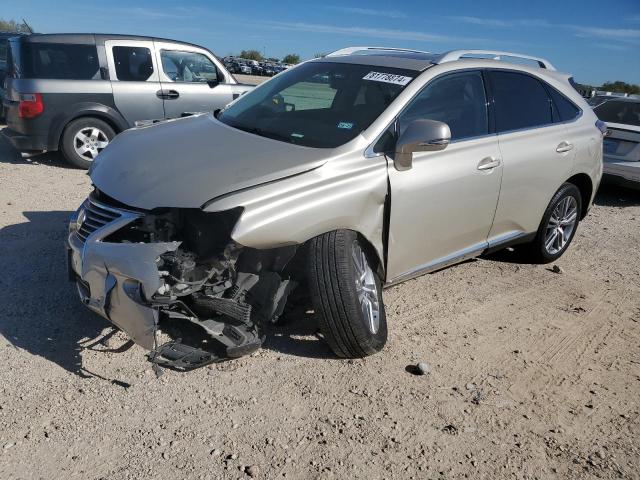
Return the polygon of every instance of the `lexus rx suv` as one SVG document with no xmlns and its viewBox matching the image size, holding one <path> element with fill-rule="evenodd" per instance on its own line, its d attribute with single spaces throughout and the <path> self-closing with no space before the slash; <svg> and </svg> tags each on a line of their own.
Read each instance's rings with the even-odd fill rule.
<svg viewBox="0 0 640 480">
<path fill-rule="evenodd" d="M 603 125 L 570 83 L 570 76 L 557 72 L 548 60 L 502 52 L 467 50 L 435 54 L 397 49 L 353 47 L 295 66 L 254 89 L 214 115 L 204 114 L 129 130 L 118 136 L 95 160 L 89 173 L 95 189 L 70 220 L 68 242 L 70 272 L 83 303 L 124 330 L 136 343 L 150 350 L 149 358 L 155 363 L 183 370 L 248 353 L 262 345 L 264 327 L 282 316 L 292 299 L 310 298 L 324 338 L 338 357 L 362 357 L 382 350 L 388 331 L 382 288 L 490 251 L 518 244 L 535 262 L 548 263 L 563 255 L 588 211 L 602 174 Z M 174 337 L 166 343 L 158 342 L 158 329 Z"/>
</svg>

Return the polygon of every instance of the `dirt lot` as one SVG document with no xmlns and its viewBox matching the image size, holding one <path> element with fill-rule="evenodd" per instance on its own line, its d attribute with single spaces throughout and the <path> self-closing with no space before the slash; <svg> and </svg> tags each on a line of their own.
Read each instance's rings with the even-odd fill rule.
<svg viewBox="0 0 640 480">
<path fill-rule="evenodd" d="M 547 267 L 517 263 L 511 253 L 473 261 L 414 280 L 384 292 L 391 332 L 385 351 L 362 361 L 338 361 L 317 337 L 311 319 L 272 330 L 264 349 L 250 357 L 187 373 L 168 372 L 156 379 L 138 346 L 118 353 L 126 339 L 80 305 L 65 269 L 64 240 L 67 217 L 90 191 L 89 177 L 50 154 L 26 161 L 0 140 L 0 479 L 56 478 L 104 479 L 151 478 L 325 478 L 640 478 L 640 194 L 611 189 L 599 194 L 592 212 L 583 223 L 569 252 L 558 262 L 564 273 L 554 273 Z M 430 363 L 430 375 L 412 376 L 404 367 L 419 360 Z"/>
</svg>

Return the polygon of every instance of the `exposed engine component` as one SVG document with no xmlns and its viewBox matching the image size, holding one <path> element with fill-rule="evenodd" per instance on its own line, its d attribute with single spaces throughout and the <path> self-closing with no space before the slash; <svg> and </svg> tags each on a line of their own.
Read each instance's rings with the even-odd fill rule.
<svg viewBox="0 0 640 480">
<path fill-rule="evenodd" d="M 145 291 L 136 288 L 137 295 L 127 295 L 138 307 L 152 311 L 155 319 L 155 346 L 148 357 L 154 364 L 179 369 L 190 369 L 210 363 L 247 354 L 260 347 L 263 339 L 261 332 L 266 323 L 274 322 L 282 313 L 288 296 L 296 284 L 287 268 L 297 249 L 293 246 L 264 250 L 243 247 L 232 240 L 231 233 L 242 211 L 241 207 L 221 212 L 207 212 L 197 209 L 176 209 L 161 208 L 148 212 L 134 212 L 134 218 L 104 238 L 105 244 L 132 244 L 131 248 L 145 249 L 154 245 L 167 244 L 172 246 L 158 251 L 155 264 L 158 282 Z M 127 206 L 113 205 L 114 200 L 95 191 L 93 199 L 119 208 Z M 157 346 L 157 329 L 170 334 L 172 341 Z M 140 283 L 132 278 L 130 283 L 136 286 Z M 153 268 L 147 259 L 146 266 Z"/>
</svg>

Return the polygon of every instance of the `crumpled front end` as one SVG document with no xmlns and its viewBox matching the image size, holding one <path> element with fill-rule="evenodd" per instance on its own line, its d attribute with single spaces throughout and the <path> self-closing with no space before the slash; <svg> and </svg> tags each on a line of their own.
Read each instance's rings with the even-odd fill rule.
<svg viewBox="0 0 640 480">
<path fill-rule="evenodd" d="M 256 250 L 243 247 L 231 240 L 231 231 L 242 212 L 241 208 L 212 213 L 196 209 L 158 209 L 147 211 L 129 208 L 95 190 L 70 219 L 68 240 L 70 274 L 76 283 L 81 300 L 89 308 L 110 321 L 128 334 L 133 341 L 152 352 L 150 358 L 160 364 L 186 369 L 226 358 L 233 358 L 251 352 L 261 345 L 260 326 L 265 322 L 274 321 L 281 314 L 288 294 L 295 284 L 286 268 L 297 248 L 291 247 L 269 250 Z M 157 346 L 157 331 L 165 326 L 173 341 Z"/>
</svg>

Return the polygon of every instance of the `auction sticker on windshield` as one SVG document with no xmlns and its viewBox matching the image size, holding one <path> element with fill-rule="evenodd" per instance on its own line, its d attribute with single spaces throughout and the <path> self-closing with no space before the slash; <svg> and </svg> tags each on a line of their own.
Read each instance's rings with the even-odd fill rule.
<svg viewBox="0 0 640 480">
<path fill-rule="evenodd" d="M 368 80 L 389 83 L 405 86 L 412 80 L 412 77 L 404 76 L 395 74 L 376 72 L 372 71 L 363 77 L 363 80 Z"/>
</svg>

